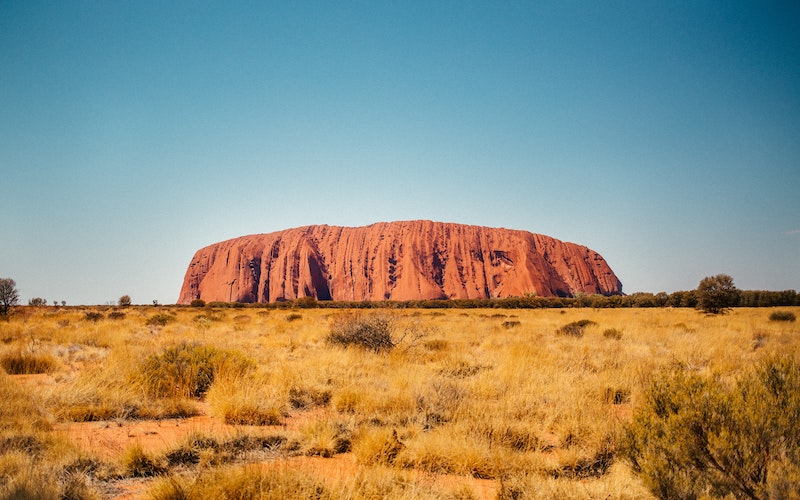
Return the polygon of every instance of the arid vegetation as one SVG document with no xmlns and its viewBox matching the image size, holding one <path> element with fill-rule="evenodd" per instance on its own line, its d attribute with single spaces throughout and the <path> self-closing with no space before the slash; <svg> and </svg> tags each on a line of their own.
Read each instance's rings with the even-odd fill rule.
<svg viewBox="0 0 800 500">
<path fill-rule="evenodd" d="M 0 498 L 111 498 L 125 494 L 154 499 L 233 497 L 285 498 L 572 498 L 767 497 L 770 493 L 788 495 L 798 476 L 796 422 L 800 338 L 794 305 L 778 309 L 734 308 L 724 315 L 707 315 L 690 308 L 413 309 L 343 310 L 309 307 L 286 309 L 209 307 L 199 303 L 191 307 L 68 307 L 18 307 L 0 329 Z"/>
</svg>

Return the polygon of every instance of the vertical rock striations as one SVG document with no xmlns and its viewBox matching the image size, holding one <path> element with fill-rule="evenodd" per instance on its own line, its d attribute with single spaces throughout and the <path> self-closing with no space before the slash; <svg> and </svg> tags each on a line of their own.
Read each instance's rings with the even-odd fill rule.
<svg viewBox="0 0 800 500">
<path fill-rule="evenodd" d="M 245 236 L 217 243 L 197 251 L 187 270 L 178 303 L 188 303 L 197 298 L 207 301 L 272 302 L 308 296 L 323 300 L 359 301 L 370 300 L 408 300 L 453 298 L 458 299 L 521 296 L 530 292 L 542 296 L 572 296 L 578 293 L 611 295 L 622 293 L 621 284 L 602 256 L 584 246 L 560 241 L 550 237 L 525 231 L 425 221 L 404 221 L 375 224 L 363 227 L 307 226 L 266 234 Z"/>
</svg>

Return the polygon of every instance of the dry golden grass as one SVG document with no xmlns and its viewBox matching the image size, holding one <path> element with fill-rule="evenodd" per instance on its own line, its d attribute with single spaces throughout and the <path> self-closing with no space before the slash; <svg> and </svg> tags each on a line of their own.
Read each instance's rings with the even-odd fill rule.
<svg viewBox="0 0 800 500">
<path fill-rule="evenodd" d="M 257 436 L 259 426 L 283 435 L 282 445 L 245 454 L 229 452 L 225 460 L 211 445 L 187 453 L 198 460 L 175 463 L 129 442 L 115 462 L 105 465 L 121 476 L 165 474 L 152 488 L 152 498 L 178 498 L 187 488 L 212 494 L 254 481 L 262 491 L 297 499 L 310 490 L 322 497 L 376 498 L 383 494 L 398 498 L 482 498 L 474 480 L 493 481 L 498 498 L 651 498 L 618 453 L 622 433 L 654 372 L 679 363 L 694 371 L 733 378 L 764 355 L 777 352 L 800 355 L 800 329 L 795 322 L 769 320 L 772 309 L 735 309 L 723 316 L 706 316 L 692 309 L 388 310 L 402 342 L 383 352 L 333 345 L 326 340 L 334 317 L 344 313 L 325 309 L 282 310 L 130 307 L 121 318 L 109 319 L 115 308 L 39 308 L 0 323 L 1 356 L 29 352 L 50 360 L 48 384 L 31 383 L 0 373 L 3 446 L 0 450 L 0 484 L 4 489 L 42 475 L 56 475 L 67 465 L 51 451 L 72 445 L 48 431 L 52 422 L 147 419 L 209 413 L 215 419 L 242 426 L 243 436 Z M 254 363 L 252 371 L 216 364 L 207 391 L 171 391 L 142 376 L 144 366 L 176 346 L 192 344 L 233 354 Z M 293 457 L 330 457 L 353 456 L 353 473 L 332 479 L 319 470 L 310 477 L 297 474 L 287 460 L 282 469 L 251 467 Z M 18 402 L 22 393 L 33 405 L 24 418 L 6 410 Z M 443 474 L 462 478 L 443 487 L 420 478 Z M 564 334 L 564 326 L 583 321 L 582 335 Z M 96 473 L 86 480 L 102 489 L 107 477 Z M 180 363 L 163 369 L 173 376 L 184 368 Z M 86 313 L 97 310 L 104 318 L 95 321 L 86 319 Z M 72 459 L 91 450 L 67 452 Z M 42 456 L 22 445 L 32 443 Z M 800 308 L 780 308 L 798 314 Z"/>
</svg>

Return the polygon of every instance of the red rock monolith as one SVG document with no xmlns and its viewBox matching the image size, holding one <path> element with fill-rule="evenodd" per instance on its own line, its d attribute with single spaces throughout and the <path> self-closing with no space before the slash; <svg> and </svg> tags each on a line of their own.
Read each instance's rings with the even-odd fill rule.
<svg viewBox="0 0 800 500">
<path fill-rule="evenodd" d="M 324 300 L 351 301 L 497 298 L 533 294 L 545 297 L 557 296 L 568 297 L 578 293 L 611 295 L 622 293 L 622 285 L 601 255 L 584 246 L 525 231 L 426 221 L 375 223 L 365 227 L 307 226 L 266 234 L 243 236 L 211 245 L 197 251 L 188 267 L 178 302 L 186 305 L 194 300 L 254 303 L 290 300 L 306 296 Z"/>
</svg>

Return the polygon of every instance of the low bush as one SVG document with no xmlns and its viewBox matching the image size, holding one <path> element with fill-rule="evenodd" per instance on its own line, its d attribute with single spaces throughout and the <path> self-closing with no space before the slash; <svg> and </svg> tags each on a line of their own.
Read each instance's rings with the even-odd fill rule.
<svg viewBox="0 0 800 500">
<path fill-rule="evenodd" d="M 388 314 L 380 313 L 363 314 L 359 312 L 349 312 L 334 316 L 330 326 L 330 332 L 327 338 L 329 343 L 346 348 L 353 346 L 376 352 L 391 350 L 395 345 L 392 336 L 395 325 L 394 317 Z"/>
<path fill-rule="evenodd" d="M 796 321 L 796 316 L 793 312 L 789 311 L 775 311 L 769 315 L 769 321 L 792 322 Z"/>
<path fill-rule="evenodd" d="M 610 329 L 605 329 L 603 332 L 603 336 L 610 339 L 619 340 L 622 338 L 622 333 L 620 330 L 613 328 L 608 328 Z"/>
<path fill-rule="evenodd" d="M 180 443 L 163 454 L 162 458 L 168 467 L 191 465 L 218 465 L 244 459 L 250 454 L 270 454 L 296 451 L 298 443 L 288 441 L 286 437 L 278 434 L 269 435 L 237 434 L 227 439 L 221 440 L 204 434 L 199 431 L 186 436 Z"/>
<path fill-rule="evenodd" d="M 176 317 L 170 314 L 166 313 L 158 313 L 148 318 L 145 325 L 152 326 L 158 326 L 162 327 L 176 320 Z"/>
<path fill-rule="evenodd" d="M 190 306 L 193 307 L 204 307 L 206 306 L 206 302 L 204 300 L 200 299 L 195 299 L 190 302 Z"/>
<path fill-rule="evenodd" d="M 289 402 L 292 408 L 297 409 L 308 409 L 316 406 L 321 407 L 327 406 L 330 402 L 331 398 L 331 391 L 329 390 L 307 387 L 294 386 L 289 389 Z"/>
<path fill-rule="evenodd" d="M 563 326 L 555 332 L 560 335 L 571 336 L 578 338 L 582 337 L 584 335 L 585 327 L 594 325 L 598 324 L 593 321 L 587 319 L 584 319 L 569 323 Z"/>
<path fill-rule="evenodd" d="M 648 488 L 659 498 L 737 497 L 755 499 L 778 498 L 793 498 L 794 487 L 800 480 L 800 389 L 800 364 L 791 357 L 771 357 L 763 360 L 733 383 L 711 376 L 701 376 L 680 366 L 654 377 L 647 392 L 644 406 L 637 410 L 627 432 L 626 454 Z"/>
<path fill-rule="evenodd" d="M 168 348 L 158 355 L 152 355 L 146 359 L 138 372 L 137 376 L 151 395 L 157 397 L 186 397 L 199 398 L 211 387 L 216 373 L 224 367 L 227 371 L 244 373 L 255 368 L 255 363 L 239 352 L 224 350 L 200 344 L 184 342 L 176 346 Z"/>
<path fill-rule="evenodd" d="M 126 316 L 127 315 L 123 312 L 119 311 L 113 311 L 109 313 L 108 318 L 112 320 L 121 320 L 125 318 Z"/>
<path fill-rule="evenodd" d="M 121 458 L 121 464 L 125 475 L 129 477 L 149 477 L 158 475 L 166 472 L 166 467 L 157 459 L 145 452 L 141 445 L 137 444 L 128 448 L 123 454 Z"/>
<path fill-rule="evenodd" d="M 104 318 L 104 316 L 102 313 L 94 311 L 89 311 L 84 314 L 84 320 L 89 321 L 96 322 Z"/>
</svg>

